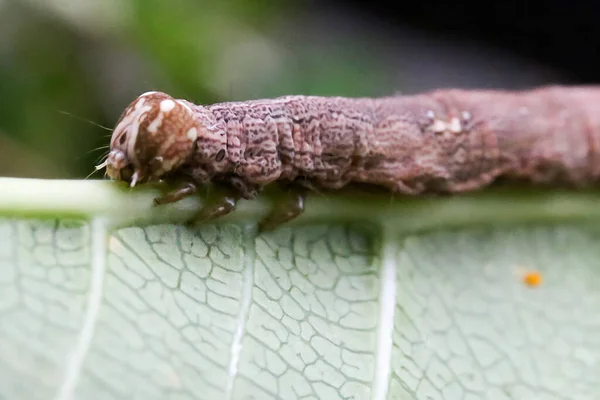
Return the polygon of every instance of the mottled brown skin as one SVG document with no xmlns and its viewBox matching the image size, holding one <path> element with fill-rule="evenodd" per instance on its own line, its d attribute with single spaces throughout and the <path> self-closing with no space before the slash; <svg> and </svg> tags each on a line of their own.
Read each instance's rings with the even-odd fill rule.
<svg viewBox="0 0 600 400">
<path fill-rule="evenodd" d="M 176 201 L 194 192 L 197 185 L 209 182 L 221 182 L 234 188 L 234 194 L 225 197 L 234 204 L 226 213 L 234 209 L 237 198 L 253 199 L 265 185 L 275 182 L 287 182 L 313 189 L 338 189 L 350 183 L 364 183 L 379 186 L 395 193 L 410 195 L 426 193 L 458 193 L 485 187 L 500 177 L 538 183 L 561 184 L 579 187 L 595 184 L 600 176 L 600 87 L 553 87 L 518 92 L 498 91 L 441 90 L 418 95 L 371 99 L 297 96 L 200 106 L 159 93 L 144 94 L 128 107 L 134 110 L 140 99 L 153 100 L 154 111 L 165 98 L 175 101 L 176 107 L 163 115 L 160 127 L 151 135 L 146 128 L 158 115 L 151 109 L 140 122 L 133 143 L 119 143 L 118 137 L 123 134 L 122 118 L 115 129 L 111 143 L 112 154 L 124 154 L 134 171 L 156 171 L 139 173 L 139 183 L 160 178 L 186 182 L 188 189 L 167 195 L 156 202 Z M 109 156 L 108 171 L 114 179 L 124 179 L 117 174 L 123 163 L 111 162 Z M 191 142 L 185 132 L 194 126 L 198 137 Z M 294 212 L 278 211 L 293 218 L 303 210 L 301 205 Z M 132 151 L 144 155 L 133 161 Z"/>
</svg>

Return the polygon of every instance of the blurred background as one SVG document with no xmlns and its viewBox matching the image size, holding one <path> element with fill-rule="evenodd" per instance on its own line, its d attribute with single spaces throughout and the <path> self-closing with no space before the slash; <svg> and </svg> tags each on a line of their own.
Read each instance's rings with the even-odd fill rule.
<svg viewBox="0 0 600 400">
<path fill-rule="evenodd" d="M 496 2 L 471 3 L 451 1 L 421 0 L 416 2 L 339 0 L 220 0 L 0 0 L 0 176 L 55 178 L 84 178 L 106 151 L 111 132 L 96 125 L 112 128 L 125 106 L 144 91 L 159 90 L 200 104 L 293 94 L 371 96 L 416 92 L 442 87 L 518 89 L 550 83 L 594 83 L 599 76 L 600 8 L 594 1 Z"/>
</svg>

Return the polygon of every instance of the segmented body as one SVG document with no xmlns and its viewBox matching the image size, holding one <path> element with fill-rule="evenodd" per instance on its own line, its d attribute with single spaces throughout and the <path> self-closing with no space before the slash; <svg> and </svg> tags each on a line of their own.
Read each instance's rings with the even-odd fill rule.
<svg viewBox="0 0 600 400">
<path fill-rule="evenodd" d="M 416 194 L 427 192 L 459 192 L 473 190 L 487 185 L 499 177 L 527 180 L 536 183 L 555 183 L 583 186 L 595 183 L 600 176 L 600 88 L 555 86 L 520 92 L 497 91 L 441 90 L 418 95 L 370 99 L 294 96 L 273 99 L 199 106 L 184 102 L 194 111 L 199 133 L 193 153 L 183 167 L 200 182 L 215 179 L 232 180 L 245 198 L 252 198 L 264 185 L 277 181 L 294 181 L 320 188 L 337 189 L 354 182 L 378 185 L 397 193 Z"/>
</svg>

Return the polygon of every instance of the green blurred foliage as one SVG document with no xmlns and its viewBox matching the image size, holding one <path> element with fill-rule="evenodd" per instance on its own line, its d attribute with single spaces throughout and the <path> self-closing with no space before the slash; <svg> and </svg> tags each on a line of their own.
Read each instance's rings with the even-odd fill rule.
<svg viewBox="0 0 600 400">
<path fill-rule="evenodd" d="M 199 103 L 206 103 L 290 94 L 346 95 L 371 95 L 385 90 L 385 78 L 369 56 L 367 46 L 354 46 L 351 42 L 334 52 L 320 49 L 317 43 L 294 47 L 285 38 L 302 43 L 302 32 L 286 32 L 286 19 L 311 10 L 302 9 L 301 2 L 238 0 L 219 1 L 177 0 L 131 0 L 98 2 L 93 0 L 0 0 L 0 166 L 0 176 L 71 178 L 82 178 L 92 171 L 95 164 L 106 152 L 110 133 L 94 124 L 112 128 L 124 107 L 138 95 L 147 90 L 158 90 Z"/>
</svg>

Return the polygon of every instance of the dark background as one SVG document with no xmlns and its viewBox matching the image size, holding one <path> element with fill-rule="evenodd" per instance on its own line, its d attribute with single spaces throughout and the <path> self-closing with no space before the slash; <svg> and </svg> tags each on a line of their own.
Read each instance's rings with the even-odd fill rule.
<svg viewBox="0 0 600 400">
<path fill-rule="evenodd" d="M 528 58 L 560 70 L 565 78 L 574 83 L 594 83 L 598 81 L 600 61 L 600 2 L 595 1 L 559 0 L 537 1 L 483 1 L 463 2 L 436 0 L 428 0 L 404 2 L 394 1 L 331 0 L 331 5 L 352 9 L 359 13 L 369 13 L 386 23 L 405 25 L 424 30 L 434 35 L 473 38 L 483 43 L 508 51 L 519 57 Z"/>
<path fill-rule="evenodd" d="M 160 90 L 201 104 L 291 94 L 370 96 L 417 92 L 442 87 L 521 89 L 551 83 L 594 83 L 598 81 L 600 24 L 600 5 L 593 1 L 501 2 L 460 2 L 425 0 L 408 2 L 341 0 L 226 0 L 0 0 L 0 175 L 48 178 L 84 178 L 107 151 L 110 132 L 92 123 L 111 128 L 128 102 L 147 90 Z"/>
</svg>

